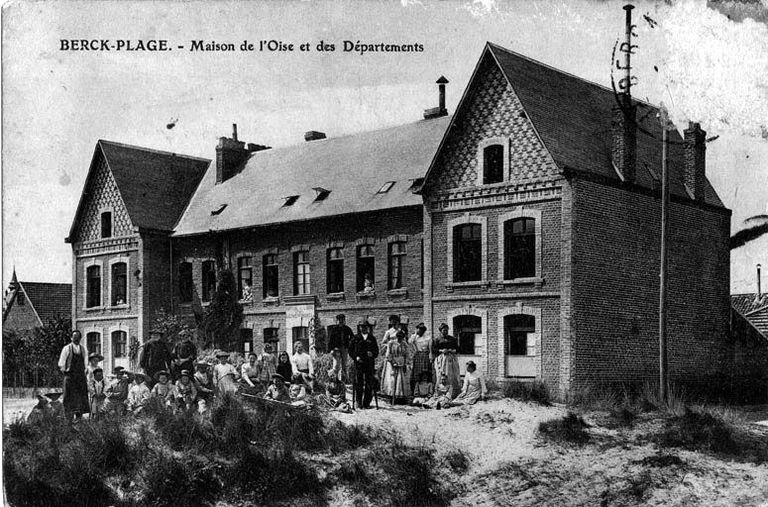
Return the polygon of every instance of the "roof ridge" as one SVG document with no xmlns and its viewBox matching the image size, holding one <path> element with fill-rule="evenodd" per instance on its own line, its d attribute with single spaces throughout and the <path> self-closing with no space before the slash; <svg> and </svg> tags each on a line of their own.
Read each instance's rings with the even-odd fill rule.
<svg viewBox="0 0 768 507">
<path fill-rule="evenodd" d="M 55 285 L 66 285 L 71 286 L 72 284 L 71 283 L 63 282 L 44 282 L 32 281 L 26 280 L 28 281 L 19 281 L 18 283 L 30 284 L 34 284 Z"/>
<path fill-rule="evenodd" d="M 161 155 L 171 156 L 211 163 L 211 159 L 178 153 L 155 149 L 146 147 L 113 141 L 99 139 L 98 143 L 108 144 L 126 148 L 148 152 Z"/>
<path fill-rule="evenodd" d="M 605 85 L 600 84 L 585 78 L 557 68 L 550 65 L 499 45 L 491 42 L 487 40 L 487 44 L 493 49 L 494 48 L 503 51 L 512 55 L 553 71 L 565 75 L 583 82 L 587 84 L 595 86 L 609 92 L 614 93 L 613 89 Z M 655 109 L 659 109 L 659 106 L 644 100 L 640 99 L 635 96 L 631 96 L 632 100 L 634 101 Z"/>
</svg>

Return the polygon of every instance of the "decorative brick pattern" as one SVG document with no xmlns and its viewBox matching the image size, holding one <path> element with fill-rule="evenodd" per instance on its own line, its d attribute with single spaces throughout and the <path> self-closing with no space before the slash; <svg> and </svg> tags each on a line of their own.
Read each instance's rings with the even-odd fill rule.
<svg viewBox="0 0 768 507">
<path fill-rule="evenodd" d="M 112 211 L 112 237 L 126 236 L 132 234 L 132 224 L 126 208 L 123 202 L 116 183 L 104 159 L 100 156 L 98 164 L 85 191 L 89 197 L 84 204 L 79 224 L 79 229 L 76 234 L 77 242 L 100 240 L 101 236 L 101 211 Z"/>
</svg>

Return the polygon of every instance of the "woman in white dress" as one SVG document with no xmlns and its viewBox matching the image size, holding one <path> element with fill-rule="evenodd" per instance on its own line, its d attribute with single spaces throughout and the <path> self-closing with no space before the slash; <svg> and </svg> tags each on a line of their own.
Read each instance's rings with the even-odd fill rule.
<svg viewBox="0 0 768 507">
<path fill-rule="evenodd" d="M 385 355 L 385 360 L 382 381 L 382 393 L 387 396 L 390 396 L 393 401 L 397 399 L 403 399 L 410 396 L 411 391 L 406 372 L 409 354 L 409 346 L 405 339 L 405 332 L 399 331 L 396 335 L 396 339 L 391 340 L 386 344 Z"/>
<path fill-rule="evenodd" d="M 472 361 L 466 363 L 466 372 L 462 389 L 460 394 L 451 402 L 447 405 L 453 406 L 460 405 L 470 405 L 474 404 L 479 400 L 484 400 L 487 394 L 487 389 L 484 378 L 477 370 L 476 364 Z"/>
</svg>

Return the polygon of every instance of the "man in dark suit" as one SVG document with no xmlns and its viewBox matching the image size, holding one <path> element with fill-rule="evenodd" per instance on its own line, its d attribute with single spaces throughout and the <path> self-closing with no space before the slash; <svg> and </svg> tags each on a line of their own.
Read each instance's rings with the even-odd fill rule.
<svg viewBox="0 0 768 507">
<path fill-rule="evenodd" d="M 355 379 L 354 377 L 356 399 L 358 406 L 364 409 L 369 409 L 375 387 L 375 380 L 374 375 L 376 358 L 379 354 L 379 350 L 376 338 L 372 335 L 372 325 L 366 320 L 360 324 L 360 332 L 353 340 L 350 346 L 349 351 L 350 358 L 354 361 L 355 369 Z"/>
<path fill-rule="evenodd" d="M 352 330 L 345 323 L 345 314 L 340 314 L 336 316 L 336 325 L 329 326 L 329 333 L 328 350 L 331 351 L 338 348 L 340 352 L 342 365 L 342 380 L 347 384 L 347 360 L 348 350 L 355 336 Z"/>
<path fill-rule="evenodd" d="M 150 340 L 143 345 L 140 356 L 139 365 L 150 380 L 147 381 L 148 386 L 154 385 L 154 377 L 158 371 L 170 371 L 172 364 L 172 359 L 168 344 L 164 338 L 163 333 L 157 330 L 150 331 Z"/>
</svg>

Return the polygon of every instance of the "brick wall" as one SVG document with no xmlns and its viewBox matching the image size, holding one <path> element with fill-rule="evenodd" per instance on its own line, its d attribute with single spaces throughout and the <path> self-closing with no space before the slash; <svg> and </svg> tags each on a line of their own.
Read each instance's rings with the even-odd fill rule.
<svg viewBox="0 0 768 507">
<path fill-rule="evenodd" d="M 575 386 L 590 382 L 611 382 L 655 380 L 658 375 L 658 311 L 660 239 L 660 200 L 652 196 L 577 178 L 573 183 L 572 294 L 573 343 L 572 376 Z M 693 381 L 722 370 L 723 348 L 728 329 L 729 295 L 729 213 L 725 210 L 716 211 L 675 199 L 670 206 L 668 292 L 668 356 L 670 380 Z"/>
<path fill-rule="evenodd" d="M 132 224 L 115 181 L 103 157 L 98 155 L 99 159 L 96 167 L 87 186 L 84 190 L 84 195 L 88 196 L 79 216 L 79 227 L 74 236 L 78 242 L 97 240 L 101 238 L 101 211 L 112 211 L 112 237 L 127 236 L 132 235 Z"/>
</svg>

